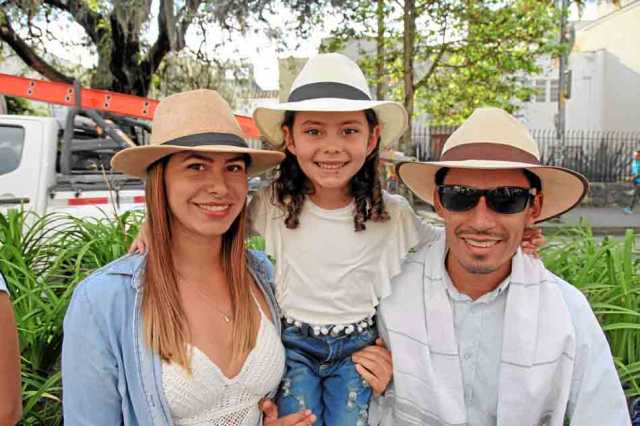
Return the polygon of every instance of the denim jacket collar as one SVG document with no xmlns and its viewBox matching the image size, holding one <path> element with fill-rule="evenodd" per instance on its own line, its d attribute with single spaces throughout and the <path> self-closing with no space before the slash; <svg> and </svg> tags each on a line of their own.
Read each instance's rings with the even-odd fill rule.
<svg viewBox="0 0 640 426">
<path fill-rule="evenodd" d="M 103 268 L 104 273 L 111 274 L 131 276 L 133 278 L 128 281 L 132 288 L 138 291 L 142 284 L 142 280 L 139 278 L 146 262 L 146 258 L 147 252 L 143 254 L 130 254 L 126 257 L 131 257 L 133 261 L 117 261 L 108 265 Z M 139 260 L 135 261 L 134 257 L 139 257 Z"/>
</svg>

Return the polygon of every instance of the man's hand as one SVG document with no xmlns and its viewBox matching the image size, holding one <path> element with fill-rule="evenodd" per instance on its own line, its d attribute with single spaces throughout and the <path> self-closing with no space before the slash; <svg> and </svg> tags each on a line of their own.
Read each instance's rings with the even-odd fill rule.
<svg viewBox="0 0 640 426">
<path fill-rule="evenodd" d="M 352 355 L 352 359 L 355 364 L 356 370 L 371 387 L 375 397 L 379 397 L 385 391 L 391 380 L 393 372 L 391 354 L 383 343 L 382 339 L 378 338 L 375 345 L 368 346 Z"/>
<path fill-rule="evenodd" d="M 527 254 L 533 256 L 537 258 L 539 257 L 538 249 L 547 242 L 544 237 L 540 228 L 533 226 L 529 227 L 525 228 L 522 239 L 521 246 L 522 250 Z"/>
<path fill-rule="evenodd" d="M 265 400 L 261 402 L 260 407 L 264 414 L 263 422 L 263 426 L 312 426 L 316 420 L 316 416 L 308 409 L 278 419 L 278 410 L 276 405 L 270 400 Z"/>
</svg>

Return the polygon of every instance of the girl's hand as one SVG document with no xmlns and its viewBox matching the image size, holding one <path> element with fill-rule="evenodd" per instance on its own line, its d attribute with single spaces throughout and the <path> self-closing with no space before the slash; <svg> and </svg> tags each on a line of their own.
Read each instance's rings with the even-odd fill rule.
<svg viewBox="0 0 640 426">
<path fill-rule="evenodd" d="M 352 359 L 355 364 L 356 370 L 371 387 L 375 397 L 379 397 L 385 391 L 391 380 L 393 372 L 391 354 L 385 346 L 382 339 L 378 338 L 375 345 L 368 346 L 352 355 Z"/>
<path fill-rule="evenodd" d="M 146 219 L 141 225 L 139 234 L 136 237 L 129 248 L 128 252 L 129 254 L 138 253 L 143 253 L 146 249 L 148 245 L 148 235 L 150 231 Z"/>
<path fill-rule="evenodd" d="M 521 247 L 524 252 L 529 255 L 539 258 L 538 249 L 547 242 L 546 241 L 540 228 L 532 226 L 525 228 L 522 239 L 521 243 Z"/>
<path fill-rule="evenodd" d="M 264 400 L 260 405 L 260 409 L 264 412 L 263 426 L 312 426 L 316 419 L 316 416 L 312 414 L 311 410 L 304 410 L 278 419 L 278 410 L 276 405 L 270 400 Z"/>
</svg>

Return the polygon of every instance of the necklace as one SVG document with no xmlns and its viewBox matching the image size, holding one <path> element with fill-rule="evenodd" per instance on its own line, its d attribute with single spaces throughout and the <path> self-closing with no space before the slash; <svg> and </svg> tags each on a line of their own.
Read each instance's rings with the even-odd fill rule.
<svg viewBox="0 0 640 426">
<path fill-rule="evenodd" d="M 211 304 L 211 308 L 212 307 L 219 313 L 223 316 L 225 322 L 228 324 L 232 322 L 231 315 L 222 310 L 213 304 Z M 210 298 L 209 296 L 205 294 L 196 286 L 194 288 L 199 295 L 206 300 Z"/>
<path fill-rule="evenodd" d="M 215 306 L 212 307 L 217 311 L 223 316 L 226 323 L 231 323 L 231 320 L 230 315 L 227 314 L 223 311 Z"/>
</svg>

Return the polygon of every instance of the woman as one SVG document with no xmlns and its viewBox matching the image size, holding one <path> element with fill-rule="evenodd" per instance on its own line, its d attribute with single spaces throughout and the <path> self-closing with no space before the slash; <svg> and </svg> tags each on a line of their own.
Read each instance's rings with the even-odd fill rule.
<svg viewBox="0 0 640 426">
<path fill-rule="evenodd" d="M 22 410 L 20 390 L 20 357 L 16 324 L 11 303 L 9 298 L 7 286 L 1 273 L 0 274 L 0 337 L 2 341 L 0 348 L 0 389 L 1 400 L 0 398 L 0 426 L 12 426 L 16 424 L 20 418 Z"/>
<path fill-rule="evenodd" d="M 150 145 L 125 149 L 113 158 L 113 168 L 128 174 L 146 178 L 147 221 L 150 231 L 147 255 L 128 255 L 95 272 L 76 289 L 65 319 L 62 364 L 65 425 L 257 425 L 261 417 L 259 404 L 263 398 L 272 396 L 284 372 L 284 350 L 280 340 L 279 314 L 271 288 L 271 266 L 265 256 L 244 250 L 244 222 L 248 175 L 261 172 L 277 164 L 284 157 L 281 153 L 248 148 L 228 105 L 215 91 L 200 90 L 175 95 L 163 100 L 156 111 Z M 316 420 L 312 412 L 304 411 L 279 419 L 272 404 L 266 402 L 264 423 L 271 425 L 307 425 Z"/>
<path fill-rule="evenodd" d="M 241 137 L 241 131 L 225 101 L 216 92 L 203 90 L 170 96 L 157 107 L 151 145 L 126 149 L 113 158 L 113 168 L 134 176 L 146 177 L 146 202 L 151 234 L 148 254 L 123 257 L 94 273 L 77 288 L 65 319 L 62 366 L 65 424 L 109 425 L 122 424 L 144 425 L 185 424 L 256 424 L 260 414 L 257 402 L 278 385 L 283 369 L 283 352 L 279 337 L 278 317 L 270 288 L 270 266 L 265 258 L 244 250 L 244 217 L 248 174 L 261 172 L 277 164 L 282 158 L 280 153 L 249 149 Z M 310 418 L 304 413 L 301 420 Z"/>
</svg>

